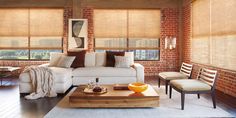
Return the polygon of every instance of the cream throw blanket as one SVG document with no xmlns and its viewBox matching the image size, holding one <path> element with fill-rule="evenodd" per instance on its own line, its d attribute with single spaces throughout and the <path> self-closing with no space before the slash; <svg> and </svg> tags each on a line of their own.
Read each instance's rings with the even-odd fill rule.
<svg viewBox="0 0 236 118">
<path fill-rule="evenodd" d="M 27 67 L 23 72 L 25 72 L 29 73 L 30 78 L 32 83 L 33 91 L 30 95 L 25 96 L 26 99 L 37 99 L 43 97 L 56 97 L 57 95 L 53 87 L 54 85 L 54 78 L 52 70 L 50 68 L 41 66 L 29 66 L 31 67 Z"/>
</svg>

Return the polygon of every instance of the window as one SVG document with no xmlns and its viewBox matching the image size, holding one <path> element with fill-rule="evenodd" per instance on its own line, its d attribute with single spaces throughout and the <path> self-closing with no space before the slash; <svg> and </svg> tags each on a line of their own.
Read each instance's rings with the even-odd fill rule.
<svg viewBox="0 0 236 118">
<path fill-rule="evenodd" d="M 236 14 L 234 13 L 236 10 L 236 0 L 229 0 L 226 2 L 219 0 L 198 0 L 193 2 L 192 13 L 192 50 L 192 61 L 200 63 L 212 65 L 218 67 L 232 70 L 236 70 L 236 29 L 235 30 L 236 24 L 235 20 L 236 18 Z"/>
<path fill-rule="evenodd" d="M 62 42 L 63 30 L 63 9 L 33 9 L 29 8 L 29 9 L 24 8 L 20 9 L 6 9 L 2 8 L 4 9 L 0 9 L 0 15 L 1 13 L 0 22 L 0 59 L 21 59 L 25 60 L 32 59 L 38 60 L 45 59 L 49 59 L 49 52 L 62 52 L 62 48 L 63 40 Z"/>
<path fill-rule="evenodd" d="M 133 51 L 135 55 L 135 60 L 159 60 L 159 49 L 160 27 L 160 10 L 149 9 L 143 10 L 138 9 L 132 10 L 112 9 L 94 9 L 94 25 L 95 49 L 96 51 L 107 50 L 120 50 Z"/>
</svg>

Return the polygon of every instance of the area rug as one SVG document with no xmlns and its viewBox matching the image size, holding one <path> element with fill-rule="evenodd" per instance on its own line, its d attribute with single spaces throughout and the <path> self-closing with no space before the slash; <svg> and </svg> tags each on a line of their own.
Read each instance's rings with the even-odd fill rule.
<svg viewBox="0 0 236 118">
<path fill-rule="evenodd" d="M 185 110 L 181 110 L 180 95 L 179 93 L 173 90 L 172 99 L 169 99 L 167 95 L 164 92 L 164 87 L 159 88 L 155 87 L 154 87 L 160 95 L 160 107 L 154 108 L 127 108 L 123 109 L 119 108 L 91 108 L 93 109 L 85 108 L 70 108 L 68 104 L 69 98 L 68 96 L 76 89 L 72 89 L 54 108 L 45 115 L 45 118 L 144 118 L 177 117 L 229 117 L 233 117 L 233 116 L 219 107 L 217 105 L 217 109 L 213 109 L 213 107 L 212 102 L 202 97 L 198 100 L 197 95 L 186 95 L 185 100 Z"/>
</svg>

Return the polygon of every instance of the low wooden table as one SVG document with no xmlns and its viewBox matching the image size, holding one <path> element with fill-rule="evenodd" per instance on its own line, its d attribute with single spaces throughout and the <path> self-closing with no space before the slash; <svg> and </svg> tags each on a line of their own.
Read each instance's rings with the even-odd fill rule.
<svg viewBox="0 0 236 118">
<path fill-rule="evenodd" d="M 83 92 L 83 91 L 86 86 L 81 86 L 77 87 L 75 91 L 69 96 L 69 103 L 71 107 L 92 108 L 101 108 L 120 107 L 124 108 L 129 107 L 158 107 L 159 105 L 159 97 L 158 93 L 154 90 L 152 86 L 149 85 L 147 90 L 141 93 L 135 93 L 129 90 L 113 90 L 113 85 L 105 85 L 102 87 L 106 87 L 108 91 L 107 93 L 98 95 L 99 94 L 87 94 Z"/>
<path fill-rule="evenodd" d="M 4 66 L 0 66 L 0 73 L 1 85 L 2 87 L 2 81 L 4 78 L 8 78 L 8 77 L 12 76 L 13 72 L 20 69 L 20 67 Z M 11 78 L 10 80 L 12 80 Z"/>
</svg>

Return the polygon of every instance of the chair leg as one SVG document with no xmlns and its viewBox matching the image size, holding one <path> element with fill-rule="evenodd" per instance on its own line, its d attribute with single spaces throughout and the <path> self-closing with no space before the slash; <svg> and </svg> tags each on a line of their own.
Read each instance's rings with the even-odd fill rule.
<svg viewBox="0 0 236 118">
<path fill-rule="evenodd" d="M 172 86 L 170 84 L 169 93 L 169 97 L 171 100 L 172 92 Z"/>
<path fill-rule="evenodd" d="M 199 100 L 200 98 L 200 94 L 197 94 L 198 98 Z"/>
<path fill-rule="evenodd" d="M 182 91 L 181 93 L 181 109 L 184 110 L 184 107 L 185 95 Z"/>
<path fill-rule="evenodd" d="M 160 77 L 158 77 L 158 86 L 160 89 Z"/>
<path fill-rule="evenodd" d="M 168 81 L 165 81 L 165 84 L 166 94 L 168 94 Z"/>
<path fill-rule="evenodd" d="M 212 97 L 213 107 L 216 108 L 215 93 L 215 91 L 212 91 L 211 95 Z"/>
</svg>

